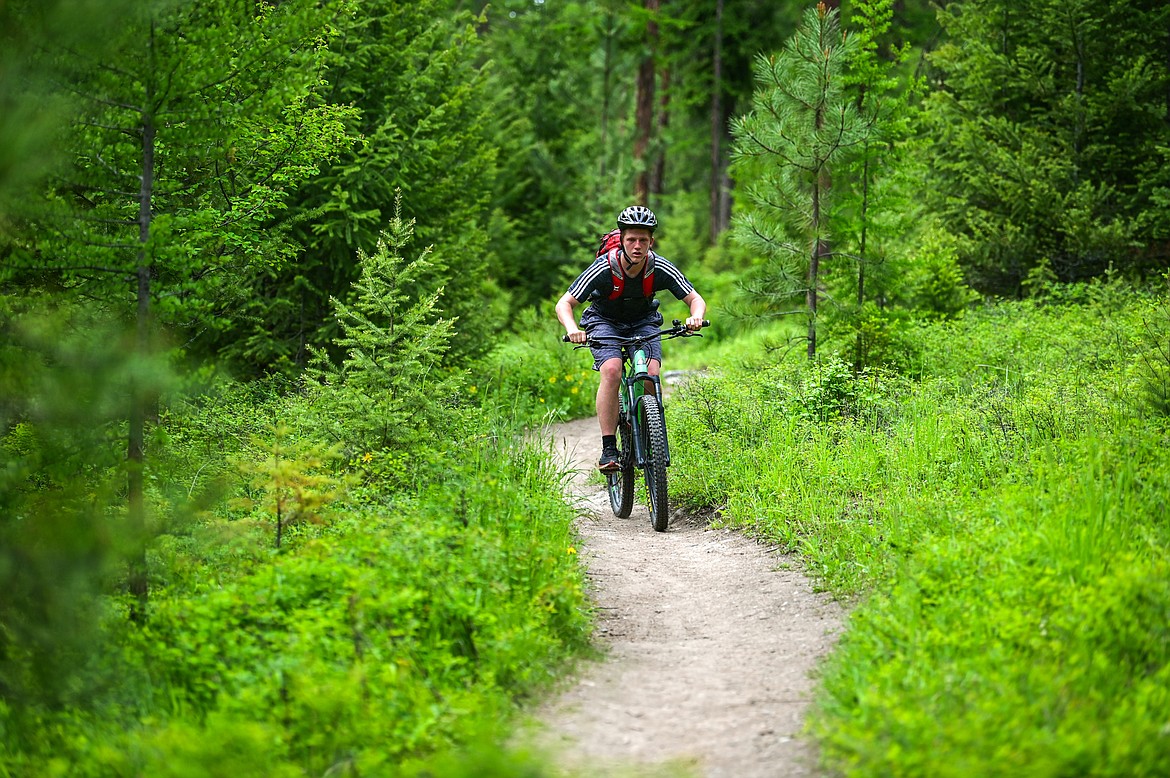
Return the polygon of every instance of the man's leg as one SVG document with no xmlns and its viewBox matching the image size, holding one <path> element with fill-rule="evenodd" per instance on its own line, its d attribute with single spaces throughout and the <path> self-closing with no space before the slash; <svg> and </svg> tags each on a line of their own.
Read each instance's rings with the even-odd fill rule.
<svg viewBox="0 0 1170 778">
<path fill-rule="evenodd" d="M 648 363 L 648 373 L 652 376 L 660 376 L 661 364 L 658 359 L 650 359 Z M 648 394 L 654 394 L 654 384 L 650 381 L 644 382 L 645 392 Z"/>
<path fill-rule="evenodd" d="M 621 379 L 622 359 L 607 359 L 599 368 L 600 378 L 596 401 L 596 408 L 603 437 L 616 434 L 619 406 L 618 391 Z"/>
<path fill-rule="evenodd" d="M 619 406 L 618 391 L 620 383 L 622 362 L 620 358 L 605 360 L 599 367 L 600 378 L 596 404 L 602 436 L 602 452 L 598 465 L 599 469 L 606 471 L 619 469 L 616 434 Z"/>
</svg>

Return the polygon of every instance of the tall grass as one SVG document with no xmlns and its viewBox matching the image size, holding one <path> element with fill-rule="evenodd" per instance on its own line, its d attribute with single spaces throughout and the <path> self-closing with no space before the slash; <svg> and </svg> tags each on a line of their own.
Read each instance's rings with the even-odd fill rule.
<svg viewBox="0 0 1170 778">
<path fill-rule="evenodd" d="M 799 552 L 821 585 L 857 603 L 847 631 L 823 670 L 822 687 L 810 727 L 821 741 L 827 766 L 846 775 L 1150 775 L 1170 773 L 1166 722 L 1170 720 L 1170 591 L 1166 555 L 1170 539 L 1170 463 L 1165 417 L 1142 399 L 1148 376 L 1132 368 L 1151 347 L 1142 324 L 1159 303 L 1114 285 L 1082 293 L 1081 299 L 992 306 L 957 322 L 920 328 L 916 381 L 876 371 L 854 379 L 842 363 L 785 364 L 747 376 L 730 371 L 688 386 L 669 411 L 679 457 L 671 475 L 676 499 L 717 508 L 718 519 Z"/>
</svg>

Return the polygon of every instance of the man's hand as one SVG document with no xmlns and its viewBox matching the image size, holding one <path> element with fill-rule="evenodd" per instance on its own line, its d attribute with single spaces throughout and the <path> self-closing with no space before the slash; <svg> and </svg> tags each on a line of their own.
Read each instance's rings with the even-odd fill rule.
<svg viewBox="0 0 1170 778">
<path fill-rule="evenodd" d="M 686 328 L 691 331 L 697 331 L 702 328 L 703 320 L 703 316 L 692 316 L 687 318 L 686 323 Z"/>
<path fill-rule="evenodd" d="M 567 334 L 570 342 L 577 344 L 582 344 L 586 343 L 587 337 L 587 333 L 583 330 L 578 329 L 573 331 L 569 331 Z"/>
</svg>

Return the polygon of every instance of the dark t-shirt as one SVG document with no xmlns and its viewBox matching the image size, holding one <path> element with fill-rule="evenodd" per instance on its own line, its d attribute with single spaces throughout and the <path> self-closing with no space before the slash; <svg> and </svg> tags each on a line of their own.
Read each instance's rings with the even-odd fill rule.
<svg viewBox="0 0 1170 778">
<path fill-rule="evenodd" d="M 569 287 L 568 293 L 579 302 L 592 302 L 586 313 L 589 317 L 598 316 L 617 322 L 630 323 L 641 321 L 654 314 L 653 297 L 644 296 L 642 273 L 634 277 L 626 277 L 622 297 L 616 300 L 608 299 L 614 288 L 612 272 L 605 254 L 595 260 Z M 662 256 L 654 254 L 653 292 L 670 291 L 679 301 L 696 290 L 681 271 Z"/>
</svg>

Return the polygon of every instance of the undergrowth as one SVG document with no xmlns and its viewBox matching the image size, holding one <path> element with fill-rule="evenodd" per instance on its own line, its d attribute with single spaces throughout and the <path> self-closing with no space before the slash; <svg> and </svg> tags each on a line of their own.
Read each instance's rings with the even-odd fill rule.
<svg viewBox="0 0 1170 778">
<path fill-rule="evenodd" d="M 821 586 L 856 604 L 847 630 L 826 666 L 809 729 L 819 738 L 827 768 L 844 775 L 1158 775 L 1170 772 L 1166 722 L 1170 720 L 1170 593 L 1166 555 L 1170 540 L 1170 457 L 1167 419 L 1158 403 L 1159 359 L 1170 332 L 1157 321 L 1165 301 L 1108 283 L 1062 298 L 987 306 L 956 322 L 921 325 L 915 335 L 917 364 L 912 376 L 872 370 L 857 376 L 841 361 L 785 362 L 751 373 L 727 370 L 689 384 L 669 407 L 673 447 L 689 452 L 672 467 L 673 499 L 717 509 L 717 520 L 797 552 Z"/>
<path fill-rule="evenodd" d="M 131 547 L 117 485 L 124 482 L 117 416 L 78 406 L 81 388 L 119 387 L 96 368 L 74 369 L 70 348 L 91 348 L 92 328 L 73 341 L 17 312 L 44 336 L 7 339 L 0 351 L 0 471 L 4 485 L 0 574 L 26 583 L 18 601 L 0 603 L 0 776 L 340 776 L 456 774 L 468 760 L 491 765 L 489 775 L 541 774 L 539 758 L 505 749 L 516 710 L 587 646 L 590 619 L 562 475 L 542 448 L 525 441 L 526 415 L 508 406 L 477 408 L 467 375 L 440 365 L 451 332 L 436 289 L 405 294 L 400 251 L 410 227 L 397 219 L 374 255 L 359 255 L 363 271 L 354 302 L 338 306 L 340 361 L 321 353 L 313 371 L 298 383 L 279 378 L 246 384 L 195 377 L 165 383 L 152 429 L 147 469 L 149 609 L 135 622 L 125 590 L 125 550 Z M 21 405 L 17 381 L 49 387 Z M 100 455 L 103 467 L 79 471 L 72 463 Z M 86 560 L 84 580 L 67 580 L 60 571 L 83 570 L 73 559 Z"/>
</svg>

